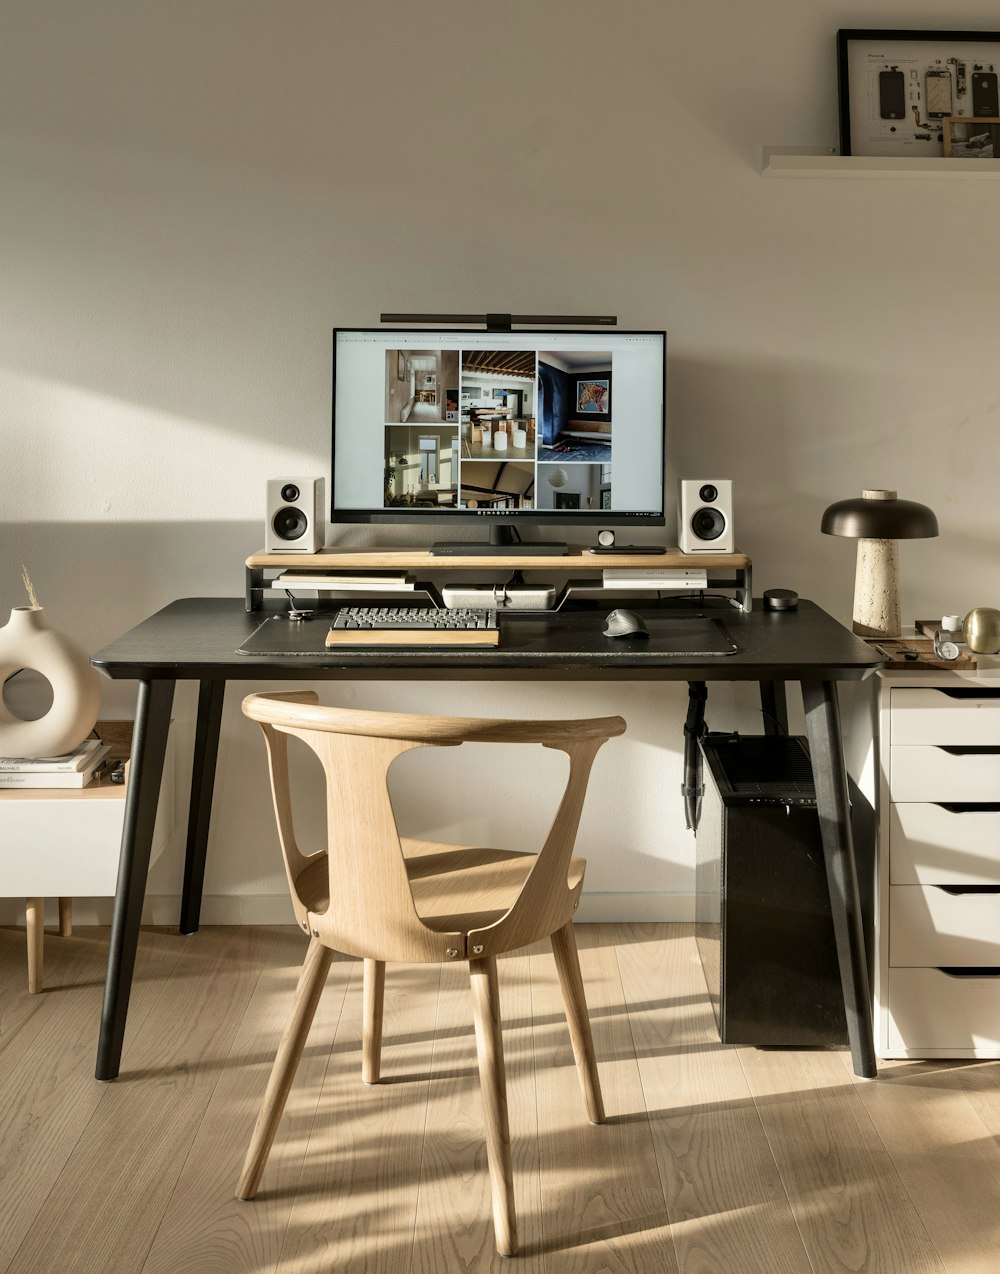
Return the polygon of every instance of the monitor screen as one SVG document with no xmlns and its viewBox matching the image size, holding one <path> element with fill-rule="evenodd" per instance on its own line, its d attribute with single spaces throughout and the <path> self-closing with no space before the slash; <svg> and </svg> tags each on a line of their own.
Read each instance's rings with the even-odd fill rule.
<svg viewBox="0 0 1000 1274">
<path fill-rule="evenodd" d="M 664 332 L 584 331 L 509 332 L 384 328 L 371 330 L 339 329 L 334 332 L 332 522 L 459 521 L 477 519 L 518 525 L 664 523 L 665 360 L 666 338 Z"/>
</svg>

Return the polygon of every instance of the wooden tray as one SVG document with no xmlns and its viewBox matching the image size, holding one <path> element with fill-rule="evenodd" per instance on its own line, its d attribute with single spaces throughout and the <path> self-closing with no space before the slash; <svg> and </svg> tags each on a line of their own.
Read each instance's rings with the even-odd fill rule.
<svg viewBox="0 0 1000 1274">
<path fill-rule="evenodd" d="M 915 637 L 895 639 L 883 639 L 865 638 L 867 642 L 887 658 L 886 667 L 890 669 L 937 669 L 948 670 L 977 668 L 976 656 L 963 649 L 955 660 L 943 660 L 934 651 L 932 637 Z M 918 621 L 918 629 L 923 621 Z"/>
</svg>

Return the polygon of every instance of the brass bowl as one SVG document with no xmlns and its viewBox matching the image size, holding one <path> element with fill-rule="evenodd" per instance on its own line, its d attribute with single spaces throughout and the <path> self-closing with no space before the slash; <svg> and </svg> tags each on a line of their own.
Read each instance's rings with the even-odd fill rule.
<svg viewBox="0 0 1000 1274">
<path fill-rule="evenodd" d="M 987 607 L 976 607 L 966 615 L 963 624 L 963 635 L 968 648 L 975 653 L 986 654 L 1000 653 L 1000 610 Z"/>
</svg>

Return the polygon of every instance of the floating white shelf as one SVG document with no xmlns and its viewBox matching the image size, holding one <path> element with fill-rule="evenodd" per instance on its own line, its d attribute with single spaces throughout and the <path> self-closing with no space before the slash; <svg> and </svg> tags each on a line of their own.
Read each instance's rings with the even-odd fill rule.
<svg viewBox="0 0 1000 1274">
<path fill-rule="evenodd" d="M 974 180 L 1000 180 L 1000 160 L 975 160 L 929 157 L 840 156 L 829 149 L 777 147 L 763 147 L 761 174 L 769 178 L 880 178 Z"/>
</svg>

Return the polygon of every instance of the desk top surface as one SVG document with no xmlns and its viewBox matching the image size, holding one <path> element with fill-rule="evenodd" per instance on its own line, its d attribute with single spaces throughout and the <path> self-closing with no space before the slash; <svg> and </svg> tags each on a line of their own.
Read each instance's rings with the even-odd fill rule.
<svg viewBox="0 0 1000 1274">
<path fill-rule="evenodd" d="M 501 644 L 491 649 L 462 648 L 378 650 L 331 649 L 303 655 L 253 656 L 238 653 L 238 648 L 269 618 L 287 610 L 283 602 L 266 603 L 262 611 L 247 613 L 241 598 L 186 598 L 170 604 L 92 656 L 92 663 L 110 678 L 223 680 L 422 679 L 482 680 L 535 679 L 572 680 L 861 680 L 883 666 L 883 657 L 816 605 L 804 600 L 794 612 L 741 611 L 725 604 L 699 610 L 718 620 L 737 646 L 737 654 L 710 657 L 672 654 L 663 635 L 671 610 L 661 607 L 630 607 L 650 620 L 656 636 L 648 642 L 603 637 L 604 617 L 611 608 L 607 601 L 549 613 L 500 613 Z M 319 617 L 307 623 L 325 636 L 328 623 Z M 672 612 L 687 617 L 697 610 L 686 602 Z"/>
</svg>

